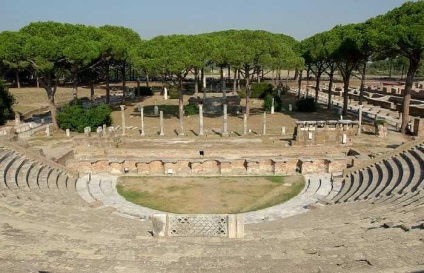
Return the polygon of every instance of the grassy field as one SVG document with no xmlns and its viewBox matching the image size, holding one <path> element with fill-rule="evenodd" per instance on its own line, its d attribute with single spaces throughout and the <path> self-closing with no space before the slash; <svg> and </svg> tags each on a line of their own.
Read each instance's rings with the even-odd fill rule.
<svg viewBox="0 0 424 273">
<path fill-rule="evenodd" d="M 143 206 L 163 211 L 178 213 L 236 213 L 257 210 L 275 205 L 286 201 L 297 195 L 304 188 L 304 181 L 302 176 L 286 176 L 236 177 L 145 177 L 125 176 L 119 178 L 117 187 L 118 193 L 130 202 Z"/>
</svg>

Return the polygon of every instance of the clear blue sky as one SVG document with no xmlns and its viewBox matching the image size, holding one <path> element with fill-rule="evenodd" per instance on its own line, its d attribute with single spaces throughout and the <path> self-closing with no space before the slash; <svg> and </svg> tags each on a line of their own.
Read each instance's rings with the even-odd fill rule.
<svg viewBox="0 0 424 273">
<path fill-rule="evenodd" d="M 108 24 L 128 27 L 138 32 L 143 39 L 149 39 L 157 35 L 180 34 L 193 34 L 232 29 L 258 29 L 287 34 L 298 40 L 306 38 L 316 33 L 330 29 L 338 24 L 357 23 L 378 15 L 383 14 L 407 1 L 403 0 L 214 0 L 210 1 L 194 0 L 77 0 L 0 0 L 0 31 L 7 30 L 18 30 L 31 22 L 38 21 L 51 21 L 75 23 L 98 26 Z"/>
</svg>

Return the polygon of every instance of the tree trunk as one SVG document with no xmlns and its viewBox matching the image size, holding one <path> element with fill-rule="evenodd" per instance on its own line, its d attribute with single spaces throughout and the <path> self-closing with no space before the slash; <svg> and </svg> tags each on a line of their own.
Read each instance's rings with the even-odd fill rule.
<svg viewBox="0 0 424 273">
<path fill-rule="evenodd" d="M 73 87 L 72 92 L 74 101 L 75 100 L 77 100 L 78 96 L 78 82 L 77 77 L 75 74 L 73 81 Z"/>
<path fill-rule="evenodd" d="M 221 65 L 220 70 L 220 92 L 223 92 L 224 82 L 223 68 Z"/>
<path fill-rule="evenodd" d="M 307 71 L 307 75 L 306 73 L 307 80 L 306 93 L 306 97 L 310 96 L 309 95 L 309 86 L 310 70 L 310 66 L 308 66 Z"/>
<path fill-rule="evenodd" d="M 291 71 L 287 70 L 286 84 L 287 87 L 288 85 L 288 81 L 290 72 Z"/>
<path fill-rule="evenodd" d="M 241 92 L 240 79 L 240 71 L 238 68 L 237 73 L 237 85 L 236 83 L 237 87 L 237 91 L 240 92 Z"/>
<path fill-rule="evenodd" d="M 180 75 L 178 78 L 178 86 L 179 104 L 179 114 L 180 130 L 180 134 L 184 134 L 183 121 L 184 115 L 183 96 L 183 79 Z"/>
<path fill-rule="evenodd" d="M 39 77 L 37 72 L 35 72 L 36 83 L 36 87 L 39 88 L 40 88 L 40 82 Z"/>
<path fill-rule="evenodd" d="M 417 52 L 419 53 L 415 55 L 417 56 L 412 56 L 409 60 L 409 66 L 406 79 L 404 95 L 403 106 L 402 116 L 401 133 L 405 133 L 407 125 L 409 121 L 409 112 L 411 97 L 411 93 L 414 80 L 416 72 L 418 69 L 420 61 L 420 58 L 421 52 Z"/>
<path fill-rule="evenodd" d="M 221 91 L 223 95 L 223 98 L 226 98 L 226 86 L 225 82 L 224 73 L 223 74 L 224 70 L 222 66 L 220 69 L 221 85 Z"/>
<path fill-rule="evenodd" d="M 49 102 L 49 110 L 51 114 L 52 123 L 52 127 L 56 129 L 58 129 L 58 125 L 56 117 L 57 111 L 56 105 L 55 104 L 54 95 L 50 96 L 50 94 L 48 98 Z"/>
<path fill-rule="evenodd" d="M 299 99 L 301 94 L 301 90 L 302 78 L 303 70 L 304 69 L 300 70 L 299 74 L 298 85 L 298 97 Z"/>
<path fill-rule="evenodd" d="M 144 74 L 146 75 L 146 80 L 145 80 L 147 88 L 148 87 L 150 87 L 150 82 L 149 73 Z"/>
<path fill-rule="evenodd" d="M 123 100 L 121 101 L 125 102 L 126 98 L 126 90 L 127 92 L 126 83 L 126 62 L 124 62 L 121 69 L 122 81 L 122 90 L 123 94 L 122 92 L 123 98 L 122 96 Z"/>
<path fill-rule="evenodd" d="M 230 81 L 231 79 L 231 69 L 229 64 L 227 68 L 228 70 L 228 75 L 227 76 Z"/>
<path fill-rule="evenodd" d="M 94 83 L 92 82 L 90 82 L 90 95 L 91 101 L 94 101 Z"/>
<path fill-rule="evenodd" d="M 246 67 L 245 70 L 245 74 L 246 86 L 245 85 L 246 92 L 246 116 L 249 117 L 250 113 L 250 104 L 251 86 L 250 75 L 249 71 L 250 71 L 249 67 Z"/>
<path fill-rule="evenodd" d="M 139 90 L 140 86 L 140 80 L 139 75 L 137 75 L 136 80 L 137 86 L 137 90 Z"/>
<path fill-rule="evenodd" d="M 195 89 L 194 95 L 197 96 L 198 96 L 199 88 L 198 89 L 199 83 L 199 69 L 195 68 L 194 71 L 194 77 L 195 79 L 194 84 L 195 82 L 194 91 Z"/>
<path fill-rule="evenodd" d="M 365 83 L 366 77 L 365 79 L 366 74 L 366 70 L 367 62 L 366 59 L 363 64 L 363 66 L 361 78 L 360 92 L 359 97 L 359 105 L 362 105 L 363 103 L 363 99 L 365 88 Z"/>
<path fill-rule="evenodd" d="M 20 81 L 19 72 L 17 69 L 15 72 L 16 74 L 17 88 L 20 89 L 21 87 Z"/>
<path fill-rule="evenodd" d="M 320 87 L 320 83 L 321 73 L 317 73 L 316 75 L 316 79 L 315 94 L 315 102 L 318 102 L 319 93 Z"/>
<path fill-rule="evenodd" d="M 238 69 L 234 69 L 233 80 L 233 93 L 234 95 L 237 91 L 237 79 Z"/>
<path fill-rule="evenodd" d="M 295 72 L 294 79 L 292 80 L 296 81 L 299 75 L 299 69 L 297 68 L 295 68 Z"/>
<path fill-rule="evenodd" d="M 344 86 L 343 101 L 343 106 L 342 115 L 345 116 L 347 115 L 348 103 L 348 94 L 350 78 L 350 73 L 349 76 L 345 75 L 343 77 Z"/>
<path fill-rule="evenodd" d="M 327 105 L 328 109 L 331 109 L 332 93 L 331 94 L 333 86 L 334 74 L 335 68 L 333 63 L 330 67 L 329 79 L 329 85 L 328 100 Z"/>
</svg>

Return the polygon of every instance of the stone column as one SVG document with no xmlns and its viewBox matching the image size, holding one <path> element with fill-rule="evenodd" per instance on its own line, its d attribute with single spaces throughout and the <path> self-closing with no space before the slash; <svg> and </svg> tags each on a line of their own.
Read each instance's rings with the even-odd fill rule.
<svg viewBox="0 0 424 273">
<path fill-rule="evenodd" d="M 125 114 L 124 109 L 125 111 L 125 105 L 120 105 L 121 111 L 122 128 L 122 135 L 125 135 L 125 128 L 126 130 L 125 126 L 126 128 L 125 121 Z"/>
<path fill-rule="evenodd" d="M 361 134 L 362 120 L 362 110 L 363 106 L 361 104 L 359 107 L 359 111 L 358 116 L 359 114 L 358 129 L 358 133 L 356 134 L 360 135 Z"/>
<path fill-rule="evenodd" d="M 141 122 L 141 126 L 140 135 L 143 136 L 145 135 L 144 128 L 144 107 L 142 106 L 140 106 L 140 112 Z"/>
<path fill-rule="evenodd" d="M 18 125 L 22 124 L 21 123 L 21 118 L 19 112 L 15 112 L 15 126 Z"/>
<path fill-rule="evenodd" d="M 291 113 L 292 109 L 292 104 L 289 104 L 288 107 L 288 109 Z"/>
<path fill-rule="evenodd" d="M 163 136 L 164 136 L 164 126 L 163 115 L 163 111 L 160 111 L 160 134 L 158 135 Z"/>
<path fill-rule="evenodd" d="M 286 128 L 287 127 L 283 126 L 281 128 L 281 135 L 285 135 L 286 133 Z"/>
<path fill-rule="evenodd" d="M 70 137 L 70 129 L 66 129 L 66 136 L 69 137 Z"/>
<path fill-rule="evenodd" d="M 247 133 L 247 115 L 245 114 L 243 114 L 243 135 L 246 135 Z"/>
<path fill-rule="evenodd" d="M 103 131 L 103 137 L 106 137 L 107 135 L 107 128 L 106 124 L 103 124 L 102 129 L 103 129 L 102 133 Z"/>
<path fill-rule="evenodd" d="M 271 114 L 274 114 L 274 108 L 275 110 L 274 103 L 274 98 L 272 98 L 271 112 Z"/>
<path fill-rule="evenodd" d="M 164 87 L 164 100 L 168 100 L 168 91 L 166 87 Z"/>
<path fill-rule="evenodd" d="M 179 117 L 180 129 L 179 136 L 183 136 L 185 135 L 184 132 L 184 114 L 180 116 Z M 178 112 L 180 113 L 184 113 L 184 108 L 182 104 L 181 106 L 178 106 L 183 108 L 183 109 Z M 178 108 L 180 109 L 182 108 Z"/>
<path fill-rule="evenodd" d="M 47 137 L 50 137 L 51 136 L 50 125 L 47 125 L 45 132 Z"/>
<path fill-rule="evenodd" d="M 203 136 L 204 134 L 204 130 L 203 113 L 203 105 L 201 104 L 199 104 L 199 136 Z"/>
<path fill-rule="evenodd" d="M 263 120 L 262 131 L 262 135 L 266 135 L 266 112 L 264 112 L 263 115 Z"/>
<path fill-rule="evenodd" d="M 227 109 L 227 104 L 223 104 L 223 131 L 222 135 L 224 136 L 228 136 L 228 127 L 227 129 L 228 124 Z"/>
</svg>

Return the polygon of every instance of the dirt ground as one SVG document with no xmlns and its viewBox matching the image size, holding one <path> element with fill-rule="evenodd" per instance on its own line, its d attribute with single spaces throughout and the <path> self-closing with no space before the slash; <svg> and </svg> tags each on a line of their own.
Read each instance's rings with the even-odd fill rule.
<svg viewBox="0 0 424 273">
<path fill-rule="evenodd" d="M 118 189 L 123 189 L 129 197 L 129 201 L 148 207 L 176 213 L 234 213 L 248 211 L 270 206 L 274 204 L 279 203 L 290 196 L 295 196 L 302 189 L 304 184 L 302 176 L 272 177 L 146 177 L 124 176 L 119 178 L 118 183 Z"/>
</svg>

